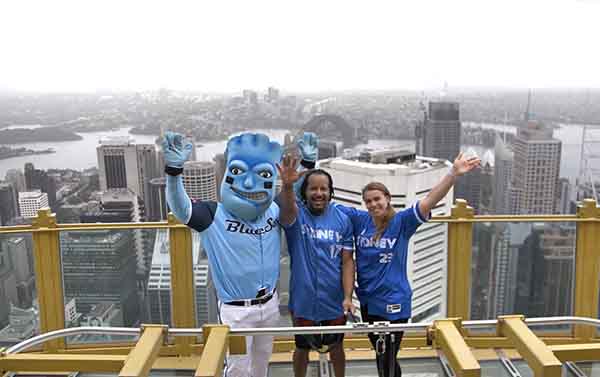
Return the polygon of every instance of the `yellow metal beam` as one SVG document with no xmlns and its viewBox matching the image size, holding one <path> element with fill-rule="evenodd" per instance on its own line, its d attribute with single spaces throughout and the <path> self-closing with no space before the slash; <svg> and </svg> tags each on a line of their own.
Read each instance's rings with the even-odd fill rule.
<svg viewBox="0 0 600 377">
<path fill-rule="evenodd" d="M 561 362 L 572 361 L 600 360 L 600 343 L 589 343 L 587 344 L 573 344 L 555 345 L 549 346 L 550 349 Z"/>
<path fill-rule="evenodd" d="M 13 354 L 0 357 L 0 370 L 9 371 L 38 372 L 72 371 L 89 372 L 118 372 L 123 366 L 127 356 L 119 355 L 83 355 L 61 354 Z"/>
<path fill-rule="evenodd" d="M 574 305 L 574 315 L 579 316 L 593 318 L 598 318 L 598 303 L 599 291 L 600 261 L 600 224 L 597 220 L 600 219 L 600 211 L 595 200 L 589 199 L 585 199 L 578 208 L 577 215 L 580 219 L 590 220 L 577 223 L 575 263 L 575 282 Z M 574 325 L 574 335 L 578 337 L 590 339 L 595 336 L 595 327 L 583 325 Z"/>
<path fill-rule="evenodd" d="M 56 230 L 57 226 L 55 215 L 51 213 L 49 207 L 38 211 L 37 217 L 33 219 L 32 227 L 38 230 L 32 234 L 35 266 L 35 282 L 38 295 L 40 315 L 40 329 L 42 333 L 65 328 L 63 280 L 62 276 L 59 234 Z M 46 351 L 53 352 L 65 348 L 65 339 L 57 339 L 46 342 L 44 346 Z"/>
<path fill-rule="evenodd" d="M 523 316 L 499 316 L 498 329 L 500 335 L 505 335 L 514 343 L 515 347 L 527 362 L 534 372 L 535 377 L 561 377 L 561 370 L 562 364 L 554 355 L 549 347 L 538 338 L 525 323 Z"/>
<path fill-rule="evenodd" d="M 196 327 L 195 303 L 195 292 L 192 253 L 192 242 L 190 230 L 180 226 L 174 215 L 170 213 L 168 216 L 169 231 L 171 274 L 171 291 L 172 327 L 179 328 L 192 328 Z M 178 351 L 181 356 L 190 356 L 193 349 L 189 346 L 195 342 L 195 337 L 177 337 L 175 341 Z"/>
<path fill-rule="evenodd" d="M 435 337 L 436 344 L 439 345 L 446 356 L 457 377 L 480 377 L 481 373 L 480 366 L 458 329 L 461 327 L 454 324 L 458 320 L 449 319 L 434 321 Z"/>
<path fill-rule="evenodd" d="M 195 373 L 195 377 L 214 377 L 221 376 L 224 360 L 228 347 L 229 326 L 212 326 L 210 327 L 202 327 L 207 329 L 208 336 L 204 338 L 205 340 L 205 346 L 198 366 Z"/>
<path fill-rule="evenodd" d="M 125 364 L 119 373 L 119 377 L 144 377 L 148 375 L 154 362 L 158 357 L 160 350 L 166 336 L 167 326 L 159 325 L 144 325 L 142 334 L 135 347 L 130 353 L 127 358 Z"/>
<path fill-rule="evenodd" d="M 465 319 L 470 319 L 470 296 L 471 274 L 471 260 L 472 240 L 473 224 L 469 222 L 459 222 L 455 223 L 448 223 L 448 254 L 447 301 L 447 317 L 459 317 Z M 451 211 L 451 217 L 458 221 L 462 220 L 473 219 L 474 212 L 472 208 L 468 206 L 466 201 L 461 199 L 457 199 Z"/>
</svg>

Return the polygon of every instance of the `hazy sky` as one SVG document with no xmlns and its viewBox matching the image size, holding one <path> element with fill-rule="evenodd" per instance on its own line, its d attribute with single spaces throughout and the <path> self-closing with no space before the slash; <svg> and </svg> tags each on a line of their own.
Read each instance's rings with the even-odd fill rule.
<svg viewBox="0 0 600 377">
<path fill-rule="evenodd" d="M 206 91 L 236 91 L 246 88 L 263 90 L 269 85 L 288 91 L 359 89 L 440 89 L 445 81 L 451 86 L 558 87 L 600 88 L 600 0 L 461 0 L 327 1 L 200 0 L 187 2 L 169 1 L 49 1 L 1 0 L 0 5 L 0 89 L 47 91 L 67 90 L 92 91 L 99 89 L 155 89 L 160 87 Z"/>
</svg>

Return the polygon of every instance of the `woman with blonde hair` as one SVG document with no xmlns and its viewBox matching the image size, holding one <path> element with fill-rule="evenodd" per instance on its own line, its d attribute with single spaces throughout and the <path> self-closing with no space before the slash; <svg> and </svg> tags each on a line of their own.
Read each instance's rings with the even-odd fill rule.
<svg viewBox="0 0 600 377">
<path fill-rule="evenodd" d="M 372 182 L 363 187 L 362 196 L 367 211 L 337 204 L 336 206 L 349 216 L 352 223 L 355 242 L 356 262 L 358 286 L 356 291 L 361 304 L 361 313 L 363 321 L 368 322 L 388 321 L 392 323 L 406 323 L 411 317 L 411 305 L 412 291 L 407 276 L 407 258 L 409 239 L 416 232 L 417 228 L 429 218 L 431 209 L 444 198 L 460 176 L 479 166 L 480 161 L 477 157 L 464 158 L 462 152 L 455 160 L 449 173 L 437 184 L 430 191 L 424 199 L 420 200 L 409 208 L 396 212 L 391 205 L 391 195 L 384 183 Z M 375 351 L 379 376 L 384 377 L 392 376 L 400 377 L 401 369 L 396 359 L 403 333 L 395 331 L 381 340 L 374 334 L 368 334 Z"/>
</svg>

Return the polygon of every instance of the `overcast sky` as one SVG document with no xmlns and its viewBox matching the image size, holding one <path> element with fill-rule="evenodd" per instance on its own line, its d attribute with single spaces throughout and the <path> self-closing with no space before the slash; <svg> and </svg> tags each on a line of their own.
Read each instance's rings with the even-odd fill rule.
<svg viewBox="0 0 600 377">
<path fill-rule="evenodd" d="M 327 1 L 201 0 L 188 2 L 110 1 L 52 1 L 2 0 L 0 6 L 0 89 L 47 91 L 143 90 L 160 88 L 207 91 L 238 91 L 245 88 L 263 90 L 270 85 L 289 91 L 363 89 L 435 89 L 447 82 L 449 86 L 556 87 L 600 88 L 600 0 L 461 0 Z"/>
</svg>

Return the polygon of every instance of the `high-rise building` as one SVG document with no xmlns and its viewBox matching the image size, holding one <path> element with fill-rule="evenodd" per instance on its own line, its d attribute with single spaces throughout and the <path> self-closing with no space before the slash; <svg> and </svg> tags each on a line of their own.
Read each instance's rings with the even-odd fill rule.
<svg viewBox="0 0 600 377">
<path fill-rule="evenodd" d="M 194 200 L 211 201 L 217 201 L 216 165 L 214 162 L 204 161 L 189 161 L 184 164 L 182 176 L 184 187 L 189 197 Z"/>
<path fill-rule="evenodd" d="M 494 176 L 493 205 L 495 214 L 513 214 L 511 203 L 511 183 L 514 157 L 512 152 L 500 137 L 498 134 L 496 134 L 494 152 Z"/>
<path fill-rule="evenodd" d="M 48 194 L 38 191 L 33 191 L 31 192 L 20 192 L 18 198 L 20 211 L 22 217 L 27 218 L 32 218 L 37 216 L 38 209 L 49 207 L 48 198 Z"/>
<path fill-rule="evenodd" d="M 139 306 L 136 288 L 136 256 L 132 231 L 95 230 L 91 231 L 62 232 L 60 238 L 65 297 L 65 303 L 76 298 L 77 311 L 86 315 L 98 304 L 102 302 L 108 302 L 116 304 L 123 314 L 123 323 L 127 326 L 134 326 L 139 320 Z"/>
<path fill-rule="evenodd" d="M 6 237 L 0 240 L 0 265 L 10 265 L 14 275 L 17 293 L 17 300 L 11 303 L 21 308 L 27 308 L 31 307 L 33 302 L 35 289 L 35 283 L 34 268 L 32 250 L 32 246 L 29 238 L 18 236 Z"/>
<path fill-rule="evenodd" d="M 88 211 L 81 215 L 81 222 L 86 223 L 105 222 L 103 223 L 134 222 L 142 222 L 146 220 L 144 208 L 140 202 L 139 197 L 127 189 L 112 189 L 101 193 L 100 205 Z M 131 233 L 133 238 L 133 247 L 135 251 L 137 263 L 137 270 L 140 275 L 145 275 L 149 269 L 151 256 L 151 249 L 149 246 L 151 230 L 137 229 L 124 231 Z"/>
<path fill-rule="evenodd" d="M 568 178 L 560 178 L 558 182 L 557 194 L 558 194 L 556 207 L 556 211 L 560 214 L 570 214 L 572 206 L 572 186 Z"/>
<path fill-rule="evenodd" d="M 242 94 L 246 105 L 255 106 L 258 104 L 258 96 L 257 92 L 250 90 L 246 89 L 245 91 L 244 89 Z"/>
<path fill-rule="evenodd" d="M 326 159 L 330 158 L 339 157 L 341 153 L 343 142 L 330 141 L 326 140 L 322 140 L 319 144 L 318 149 L 318 159 Z"/>
<path fill-rule="evenodd" d="M 279 90 L 273 87 L 269 87 L 268 90 L 266 97 L 266 101 L 269 102 L 277 102 L 279 99 Z"/>
<path fill-rule="evenodd" d="M 12 183 L 17 192 L 22 192 L 27 191 L 26 186 L 24 173 L 19 169 L 9 169 L 6 173 L 6 175 L 5 180 L 10 183 Z"/>
<path fill-rule="evenodd" d="M 384 183 L 390 191 L 392 199 L 391 204 L 398 211 L 408 208 L 426 195 L 448 172 L 450 164 L 443 160 L 428 158 L 416 158 L 414 153 L 398 151 L 376 151 L 361 156 L 362 161 L 337 158 L 320 162 L 320 166 L 332 175 L 335 191 L 334 200 L 343 204 L 362 208 L 362 188 L 371 181 L 378 181 Z M 439 223 L 423 224 L 410 240 L 407 264 L 408 277 L 413 290 L 412 307 L 412 321 L 417 322 L 442 316 L 446 313 L 447 240 L 447 230 L 444 224 Z M 450 215 L 453 190 L 431 211 L 433 215 Z"/>
<path fill-rule="evenodd" d="M 479 214 L 489 214 L 494 212 L 493 207 L 494 174 L 495 163 L 494 158 L 494 154 L 488 149 L 484 154 L 481 160 L 481 185 L 479 205 Z"/>
<path fill-rule="evenodd" d="M 215 164 L 215 172 L 216 188 L 218 200 L 221 200 L 221 184 L 225 173 L 226 165 L 226 159 L 224 153 L 219 153 L 214 156 L 213 161 Z"/>
<path fill-rule="evenodd" d="M 420 139 L 417 144 L 417 153 L 423 156 L 444 159 L 453 162 L 459 153 L 461 142 L 461 126 L 459 108 L 459 104 L 455 102 L 429 102 L 429 107 L 422 126 Z"/>
<path fill-rule="evenodd" d="M 561 146 L 561 141 L 553 138 L 552 129 L 538 122 L 530 121 L 518 128 L 514 143 L 514 163 L 511 183 L 515 193 L 516 204 L 515 209 L 517 214 L 554 214 L 556 209 L 557 188 L 560 170 Z"/>
<path fill-rule="evenodd" d="M 148 195 L 150 180 L 158 176 L 156 149 L 153 144 L 135 144 L 132 138 L 126 137 L 114 137 L 101 140 L 100 144 L 97 148 L 97 153 L 99 172 L 100 190 L 105 191 L 111 189 L 127 188 L 140 197 L 144 202 L 149 201 Z"/>
<path fill-rule="evenodd" d="M 147 217 L 148 221 L 162 221 L 167 219 L 168 209 L 166 197 L 166 177 L 158 177 L 160 178 L 155 178 L 150 181 L 149 201 L 146 205 L 146 211 L 148 215 Z"/>
<path fill-rule="evenodd" d="M 37 307 L 33 307 L 26 309 L 22 309 L 10 303 L 7 307 L 9 314 L 9 324 L 0 330 L 0 346 L 11 346 L 31 338 L 39 333 L 39 310 Z"/>
<path fill-rule="evenodd" d="M 543 251 L 545 267 L 543 300 L 545 316 L 567 316 L 573 314 L 572 307 L 572 288 L 574 285 L 574 271 L 575 255 L 576 233 L 575 223 L 556 223 L 552 224 L 546 224 L 540 240 Z"/>
<path fill-rule="evenodd" d="M 25 176 L 26 190 L 29 191 L 39 190 L 42 192 L 47 194 L 48 198 L 48 205 L 53 208 L 56 202 L 56 183 L 53 177 L 49 176 L 46 171 L 40 169 L 36 169 L 32 163 L 25 163 Z"/>
<path fill-rule="evenodd" d="M 161 229 L 156 232 L 156 239 L 154 246 L 147 298 L 150 323 L 171 324 L 171 271 L 168 238 L 168 231 Z M 209 271 L 208 262 L 201 245 L 199 232 L 192 232 L 192 256 L 195 286 L 196 312 L 197 326 L 200 327 L 204 324 L 217 322 L 217 304 L 215 291 Z"/>
<path fill-rule="evenodd" d="M 544 290 L 546 270 L 546 266 L 543 248 L 542 249 L 541 237 L 544 231 L 544 224 L 537 224 L 525 223 L 520 225 L 520 232 L 524 232 L 528 230 L 522 244 L 518 246 L 518 252 L 516 288 L 514 312 L 523 314 L 529 317 L 545 316 Z"/>
<path fill-rule="evenodd" d="M 15 188 L 12 183 L 0 183 L 0 226 L 4 226 L 8 224 L 11 220 L 19 215 L 18 198 L 18 194 Z"/>
<path fill-rule="evenodd" d="M 478 168 L 460 178 L 455 185 L 455 197 L 466 200 L 469 206 L 473 208 L 476 214 L 480 214 L 480 208 L 482 184 L 482 170 Z M 476 156 L 474 150 L 470 149 L 464 154 L 467 156 Z"/>
<path fill-rule="evenodd" d="M 15 304 L 19 303 L 18 299 L 16 279 L 13 267 L 7 251 L 0 247 L 0 328 L 8 324 L 9 318 L 9 309 L 11 303 Z"/>
</svg>

